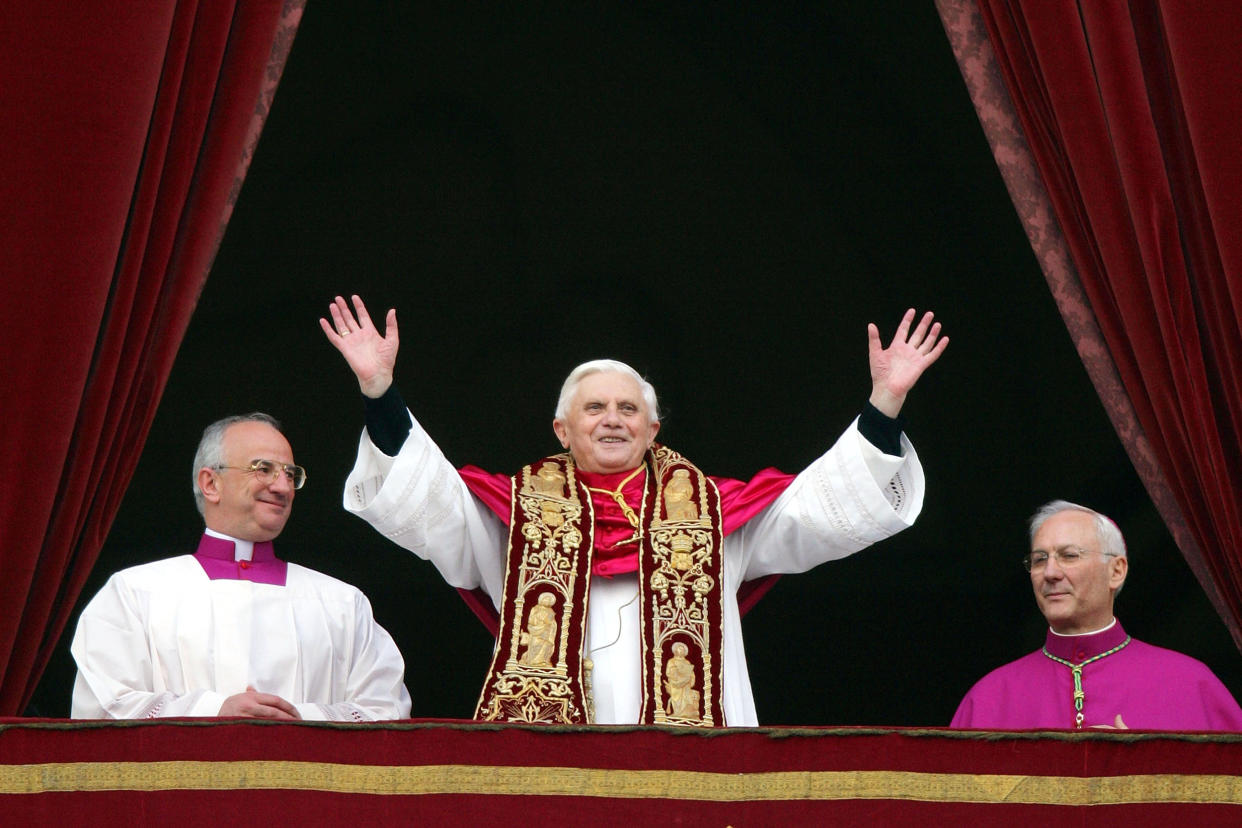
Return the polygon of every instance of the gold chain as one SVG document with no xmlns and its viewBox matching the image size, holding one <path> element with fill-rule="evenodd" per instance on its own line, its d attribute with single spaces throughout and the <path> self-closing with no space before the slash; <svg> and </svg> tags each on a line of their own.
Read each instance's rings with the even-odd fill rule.
<svg viewBox="0 0 1242 828">
<path fill-rule="evenodd" d="M 626 501 L 621 490 L 640 473 L 646 466 L 640 465 L 630 474 L 613 490 L 591 487 L 587 487 L 589 491 L 608 495 L 614 500 L 632 527 L 638 530 L 639 526 L 639 518 Z"/>
</svg>

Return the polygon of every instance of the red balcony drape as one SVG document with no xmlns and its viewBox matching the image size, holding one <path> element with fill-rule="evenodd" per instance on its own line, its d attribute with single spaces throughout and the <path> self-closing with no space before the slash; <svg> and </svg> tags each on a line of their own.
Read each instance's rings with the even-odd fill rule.
<svg viewBox="0 0 1242 828">
<path fill-rule="evenodd" d="M 1237 136 L 1242 126 L 1242 4 L 1193 0 L 938 0 L 939 11 L 988 138 L 1058 305 L 1090 375 L 1130 456 L 1177 543 L 1238 643 L 1242 647 L 1242 445 L 1242 334 L 1242 162 Z"/>
<path fill-rule="evenodd" d="M 8 824 L 176 825 L 180 828 L 221 825 L 616 825 L 1145 826 L 1237 826 L 1242 818 L 1242 744 L 1237 734 L 1086 731 L 989 733 L 937 729 L 560 727 L 412 721 L 357 724 L 252 720 L 42 721 L 0 721 L 0 806 Z"/>
<path fill-rule="evenodd" d="M 0 306 L 3 355 L 0 382 L 6 397 L 0 459 L 0 715 L 18 715 L 27 703 L 103 543 L 135 466 L 176 354 L 244 177 L 302 12 L 304 0 L 97 0 L 22 0 L 6 3 L 0 26 L 0 204 L 0 268 L 7 290 Z"/>
</svg>

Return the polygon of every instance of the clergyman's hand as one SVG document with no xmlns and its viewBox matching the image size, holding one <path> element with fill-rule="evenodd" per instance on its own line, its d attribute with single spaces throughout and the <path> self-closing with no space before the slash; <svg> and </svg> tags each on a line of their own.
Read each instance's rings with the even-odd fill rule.
<svg viewBox="0 0 1242 828">
<path fill-rule="evenodd" d="M 1123 721 L 1121 714 L 1117 714 L 1113 725 L 1092 725 L 1090 729 L 1110 729 L 1129 730 L 1128 726 Z"/>
<path fill-rule="evenodd" d="M 385 322 L 385 332 L 382 336 L 374 325 L 360 296 L 352 295 L 353 313 L 342 297 L 337 296 L 329 306 L 331 322 L 321 316 L 319 323 L 330 343 L 343 355 L 358 381 L 363 394 L 373 399 L 381 397 L 391 385 L 399 343 L 398 329 L 395 309 L 388 309 Z"/>
<path fill-rule="evenodd" d="M 254 687 L 248 686 L 245 692 L 228 697 L 221 706 L 218 717 L 244 717 L 289 720 L 300 720 L 301 716 L 294 705 L 279 696 L 256 691 Z"/>
<path fill-rule="evenodd" d="M 869 362 L 873 385 L 870 402 L 885 415 L 894 418 L 898 415 L 907 395 L 927 368 L 939 358 L 949 344 L 948 337 L 940 337 L 941 323 L 933 322 L 934 314 L 928 310 L 913 331 L 909 330 L 917 312 L 912 308 L 907 310 L 888 348 L 883 349 L 877 325 L 868 323 Z"/>
</svg>

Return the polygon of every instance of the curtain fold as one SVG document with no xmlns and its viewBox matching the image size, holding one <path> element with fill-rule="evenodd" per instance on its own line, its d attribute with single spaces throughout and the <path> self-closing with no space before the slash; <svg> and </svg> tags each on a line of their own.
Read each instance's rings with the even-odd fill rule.
<svg viewBox="0 0 1242 828">
<path fill-rule="evenodd" d="M 0 262 L 10 294 L 3 308 L 3 385 L 7 394 L 5 439 L 0 444 L 0 564 L 6 574 L 0 595 L 0 715 L 17 715 L 27 704 L 95 561 L 138 460 L 159 400 L 249 163 L 302 12 L 305 0 L 46 2 L 9 3 L 0 33 L 0 73 L 7 79 L 0 109 L 0 142 L 7 150 L 0 167 L 0 194 L 8 214 L 0 230 Z"/>
<path fill-rule="evenodd" d="M 988 138 L 1047 280 L 1091 378 L 1139 474 L 1192 569 L 1238 643 L 1242 647 L 1242 488 L 1239 484 L 1242 346 L 1239 323 L 1242 247 L 1236 228 L 1242 218 L 1242 171 L 1235 134 L 1242 121 L 1242 5 L 1164 0 L 1082 3 L 1071 0 L 937 0 L 941 16 Z"/>
</svg>

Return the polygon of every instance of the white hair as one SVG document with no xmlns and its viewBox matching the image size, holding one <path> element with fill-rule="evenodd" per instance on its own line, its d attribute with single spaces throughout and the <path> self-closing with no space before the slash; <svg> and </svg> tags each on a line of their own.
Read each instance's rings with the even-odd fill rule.
<svg viewBox="0 0 1242 828">
<path fill-rule="evenodd" d="M 1064 500 L 1054 500 L 1041 506 L 1030 519 L 1029 539 L 1032 546 L 1037 532 L 1047 520 L 1057 514 L 1068 511 L 1075 511 L 1090 515 L 1093 518 L 1101 553 L 1107 557 L 1120 557 L 1128 559 L 1126 547 L 1122 533 L 1113 520 L 1090 508 Z M 1113 593 L 1114 598 L 1119 594 L 1124 585 L 1124 581 Z"/>
<path fill-rule="evenodd" d="M 1097 536 L 1100 544 L 1100 551 L 1105 555 L 1111 557 L 1127 557 L 1126 546 L 1121 532 L 1113 520 L 1106 516 L 1087 507 L 1063 500 L 1055 500 L 1041 506 L 1030 519 L 1029 539 L 1033 543 L 1036 533 L 1048 519 L 1059 513 L 1067 511 L 1077 511 L 1090 515 L 1094 519 Z"/>
<path fill-rule="evenodd" d="M 599 373 L 616 373 L 631 377 L 638 384 L 652 422 L 660 422 L 660 415 L 655 388 L 632 367 L 620 361 L 609 359 L 599 359 L 582 363 L 571 371 L 562 386 L 555 413 L 556 418 L 563 421 L 567 418 L 568 408 L 581 382 L 585 377 Z"/>
<path fill-rule="evenodd" d="M 223 442 L 226 431 L 233 425 L 246 422 L 262 422 L 281 432 L 281 425 L 274 417 L 262 412 L 252 412 L 244 415 L 235 415 L 223 418 L 212 423 L 205 428 L 195 453 L 192 472 L 193 490 L 196 506 L 200 514 L 205 516 L 204 507 L 204 496 L 198 485 L 198 471 L 204 467 L 213 468 L 224 464 Z"/>
</svg>

